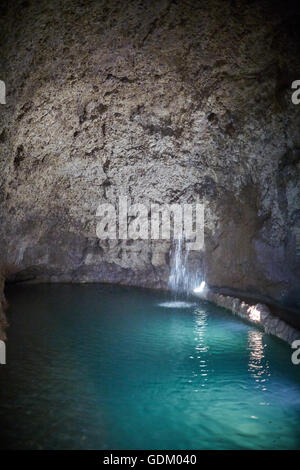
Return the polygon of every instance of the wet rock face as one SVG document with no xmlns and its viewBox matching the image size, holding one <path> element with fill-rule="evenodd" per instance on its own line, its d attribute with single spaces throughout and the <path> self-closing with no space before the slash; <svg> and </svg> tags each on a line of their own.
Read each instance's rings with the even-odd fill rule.
<svg viewBox="0 0 300 470">
<path fill-rule="evenodd" d="M 96 236 L 96 211 L 99 203 L 116 202 L 119 195 L 127 195 L 130 203 L 185 203 L 197 200 L 205 204 L 205 252 L 190 254 L 205 270 L 207 283 L 255 291 L 278 298 L 295 294 L 299 273 L 299 194 L 300 108 L 291 103 L 291 82 L 300 78 L 299 52 L 299 14 L 293 2 L 282 4 L 271 1 L 182 1 L 55 1 L 10 1 L 3 5 L 1 32 L 3 58 L 2 77 L 7 86 L 7 105 L 1 105 L 0 130 L 1 263 L 10 265 L 17 277 L 47 280 L 94 280 L 163 286 L 168 276 L 169 241 L 99 241 Z"/>
</svg>

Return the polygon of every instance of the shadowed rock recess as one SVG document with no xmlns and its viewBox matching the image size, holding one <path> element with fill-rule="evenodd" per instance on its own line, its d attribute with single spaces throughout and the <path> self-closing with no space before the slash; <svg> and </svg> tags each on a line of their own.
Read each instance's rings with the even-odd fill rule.
<svg viewBox="0 0 300 470">
<path fill-rule="evenodd" d="M 96 208 L 101 203 L 115 203 L 119 195 L 127 195 L 130 203 L 189 203 L 197 201 L 205 203 L 205 251 L 190 253 L 191 261 L 204 271 L 207 284 L 261 294 L 296 305 L 299 301 L 298 285 L 300 276 L 300 199 L 299 176 L 300 148 L 300 107 L 291 102 L 291 82 L 300 78 L 300 45 L 299 8 L 295 2 L 253 1 L 73 1 L 25 1 L 1 2 L 1 76 L 7 87 L 6 105 L 0 105 L 0 180 L 1 228 L 0 256 L 3 273 L 11 280 L 68 281 L 104 281 L 156 287 L 164 287 L 169 274 L 170 241 L 100 241 L 96 235 Z"/>
</svg>

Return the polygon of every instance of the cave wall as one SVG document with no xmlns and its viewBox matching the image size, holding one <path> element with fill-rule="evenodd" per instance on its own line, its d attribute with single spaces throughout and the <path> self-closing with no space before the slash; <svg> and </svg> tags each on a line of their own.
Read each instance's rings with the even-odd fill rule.
<svg viewBox="0 0 300 470">
<path fill-rule="evenodd" d="M 0 108 L 0 211 L 1 233 L 0 264 L 9 278 L 60 281 L 107 281 L 150 286 L 163 286 L 168 276 L 170 242 L 164 241 L 100 241 L 96 236 L 96 210 L 99 203 L 116 201 L 119 195 L 126 194 L 131 203 L 183 203 L 197 200 L 205 204 L 205 251 L 192 254 L 195 262 L 204 267 L 207 283 L 267 294 L 275 298 L 296 297 L 299 275 L 299 203 L 300 109 L 291 102 L 291 82 L 300 78 L 299 10 L 296 2 L 252 1 L 125 1 L 46 1 L 18 1 L 1 3 L 1 77 L 7 85 L 7 103 Z"/>
</svg>

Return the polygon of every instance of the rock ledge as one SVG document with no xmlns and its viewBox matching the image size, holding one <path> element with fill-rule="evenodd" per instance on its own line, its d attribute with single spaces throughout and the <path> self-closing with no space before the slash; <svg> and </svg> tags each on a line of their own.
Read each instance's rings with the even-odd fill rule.
<svg viewBox="0 0 300 470">
<path fill-rule="evenodd" d="M 218 305 L 232 311 L 235 314 L 251 323 L 259 326 L 267 333 L 275 336 L 291 344 L 295 340 L 300 338 L 300 331 L 288 324 L 271 313 L 270 309 L 265 305 L 261 303 L 253 304 L 249 304 L 237 298 L 223 295 L 208 291 L 202 297 L 209 301 L 213 302 Z"/>
</svg>

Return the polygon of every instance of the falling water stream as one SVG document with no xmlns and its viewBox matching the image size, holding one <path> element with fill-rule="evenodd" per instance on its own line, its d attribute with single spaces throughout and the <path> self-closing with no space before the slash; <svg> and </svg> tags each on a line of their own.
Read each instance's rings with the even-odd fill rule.
<svg viewBox="0 0 300 470">
<path fill-rule="evenodd" d="M 185 244 L 183 238 L 179 238 L 174 240 L 174 247 L 171 256 L 170 271 L 169 282 L 169 286 L 175 295 L 185 293 L 183 294 L 188 294 L 192 292 L 197 286 L 199 286 L 204 279 L 203 270 L 193 268 L 190 264 L 190 251 L 188 248 L 188 244 Z"/>
</svg>

